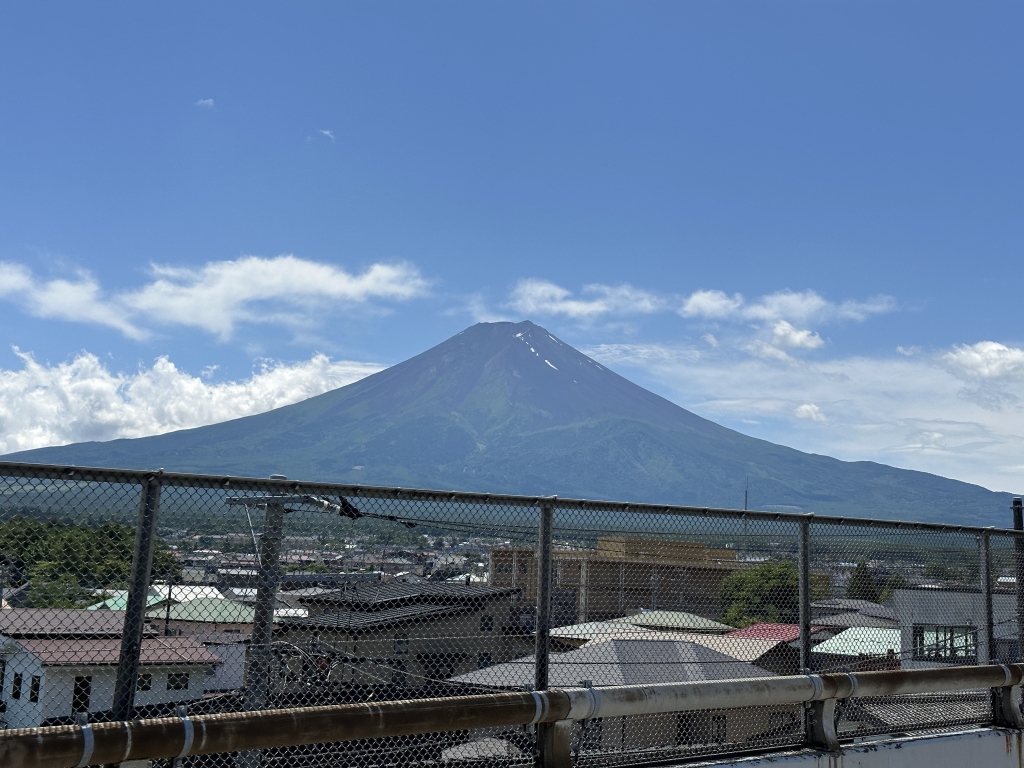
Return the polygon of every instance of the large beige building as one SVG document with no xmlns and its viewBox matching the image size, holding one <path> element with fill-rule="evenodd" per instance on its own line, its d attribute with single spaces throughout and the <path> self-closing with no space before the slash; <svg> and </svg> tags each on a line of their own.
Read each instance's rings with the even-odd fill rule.
<svg viewBox="0 0 1024 768">
<path fill-rule="evenodd" d="M 612 536 L 599 537 L 596 549 L 554 549 L 553 556 L 552 612 L 554 625 L 604 620 L 636 613 L 644 609 L 684 611 L 712 619 L 722 614 L 719 585 L 725 577 L 742 566 L 733 550 L 712 548 L 698 543 Z M 494 586 L 518 589 L 523 604 L 534 604 L 536 597 L 537 575 L 536 551 L 524 548 L 491 549 L 490 556 L 490 583 Z"/>
</svg>

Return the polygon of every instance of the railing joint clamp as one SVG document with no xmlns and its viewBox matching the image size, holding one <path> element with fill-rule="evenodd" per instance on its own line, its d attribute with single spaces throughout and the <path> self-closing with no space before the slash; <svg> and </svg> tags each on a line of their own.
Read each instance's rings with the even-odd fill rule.
<svg viewBox="0 0 1024 768">
<path fill-rule="evenodd" d="M 94 749 L 95 743 L 95 736 L 91 725 L 88 721 L 88 715 L 85 713 L 80 713 L 78 719 L 83 738 L 82 756 L 75 768 L 84 768 L 90 764 Z"/>
</svg>

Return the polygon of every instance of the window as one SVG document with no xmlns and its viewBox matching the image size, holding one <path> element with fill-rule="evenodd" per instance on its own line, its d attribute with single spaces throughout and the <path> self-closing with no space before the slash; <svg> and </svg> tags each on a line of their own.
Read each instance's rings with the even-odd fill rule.
<svg viewBox="0 0 1024 768">
<path fill-rule="evenodd" d="M 152 673 L 140 673 L 138 676 L 136 690 L 139 691 L 148 691 L 152 689 Z"/>
<path fill-rule="evenodd" d="M 478 654 L 478 668 L 483 669 L 491 666 L 493 662 L 492 661 L 492 654 L 487 652 Z"/>
<path fill-rule="evenodd" d="M 489 615 L 485 615 L 480 617 L 480 632 L 489 632 L 493 631 L 494 627 L 494 617 Z"/>
<path fill-rule="evenodd" d="M 403 633 L 395 634 L 394 643 L 394 652 L 400 655 L 409 654 L 409 642 L 408 635 Z"/>
<path fill-rule="evenodd" d="M 712 742 L 720 744 L 727 740 L 727 717 L 724 715 L 717 715 L 711 717 L 711 734 Z"/>
<path fill-rule="evenodd" d="M 167 677 L 167 690 L 187 690 L 189 686 L 189 673 L 169 673 Z"/>
<path fill-rule="evenodd" d="M 977 659 L 977 628 L 966 626 L 915 625 L 913 627 L 913 660 L 961 663 L 975 663 Z"/>
<path fill-rule="evenodd" d="M 41 676 L 34 675 L 30 678 L 29 693 L 29 702 L 38 702 L 39 700 L 41 681 Z"/>
<path fill-rule="evenodd" d="M 6 661 L 1 659 L 0 660 L 0 697 L 2 697 L 3 688 L 4 688 L 6 668 Z"/>
<path fill-rule="evenodd" d="M 406 667 L 404 661 L 393 661 L 392 684 L 399 687 L 404 687 L 407 683 L 405 671 Z"/>
<path fill-rule="evenodd" d="M 72 700 L 72 713 L 88 712 L 90 707 L 91 691 L 91 686 L 92 680 L 91 676 L 76 676 L 74 680 L 74 686 Z"/>
<path fill-rule="evenodd" d="M 21 698 L 22 693 L 23 677 L 22 673 L 15 673 L 12 678 L 12 685 L 11 698 L 16 700 Z"/>
</svg>

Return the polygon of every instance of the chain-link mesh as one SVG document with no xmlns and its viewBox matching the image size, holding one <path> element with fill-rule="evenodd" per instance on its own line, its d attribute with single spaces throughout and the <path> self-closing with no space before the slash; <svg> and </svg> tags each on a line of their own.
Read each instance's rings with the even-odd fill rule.
<svg viewBox="0 0 1024 768">
<path fill-rule="evenodd" d="M 200 714 L 533 689 L 544 656 L 536 657 L 539 595 L 550 593 L 547 676 L 550 687 L 609 686 L 930 667 L 1019 660 L 1017 578 L 1024 556 L 1012 532 L 811 519 L 792 515 L 724 512 L 366 488 L 294 482 L 157 475 L 152 567 L 133 579 L 132 565 L 148 491 L 145 473 L 96 472 L 0 465 L 0 727 L 15 728 L 182 713 Z M 591 719 L 573 725 L 571 748 L 578 765 L 634 764 L 791 746 L 806 740 L 806 716 L 802 704 Z M 392 765 L 426 761 L 498 765 L 533 764 L 538 750 L 534 727 L 507 727 L 186 758 L 186 765 Z M 992 715 L 988 691 L 850 699 L 838 708 L 840 738 L 990 722 Z M 540 506 L 554 507 L 549 586 L 539 583 Z M 808 526 L 806 633 L 801 637 L 800 526 Z M 146 587 L 136 596 L 139 622 L 127 621 L 132 583 Z M 118 692 L 129 692 L 130 711 L 118 713 Z M 124 652 L 137 631 L 138 655 Z"/>
</svg>

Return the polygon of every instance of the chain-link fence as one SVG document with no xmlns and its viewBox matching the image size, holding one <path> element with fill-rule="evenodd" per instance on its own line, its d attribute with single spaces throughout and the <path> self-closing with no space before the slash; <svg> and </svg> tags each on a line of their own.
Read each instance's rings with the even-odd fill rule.
<svg viewBox="0 0 1024 768">
<path fill-rule="evenodd" d="M 855 672 L 1017 661 L 1020 638 L 1018 576 L 1024 560 L 1023 539 L 1013 531 L 818 518 L 810 516 L 359 487 L 299 482 L 0 464 L 0 728 L 14 728 L 147 717 L 184 711 L 193 714 L 421 698 L 548 687 L 605 686 L 765 677 L 813 672 Z M 798 745 L 807 739 L 807 713 L 801 704 L 584 720 L 573 727 L 572 750 L 578 765 L 633 764 Z M 391 765 L 425 761 L 498 765 L 533 764 L 538 750 L 536 728 L 513 727 L 185 758 L 186 765 Z M 840 738 L 991 722 L 990 696 L 979 693 L 851 699 L 838 712 Z"/>
</svg>

